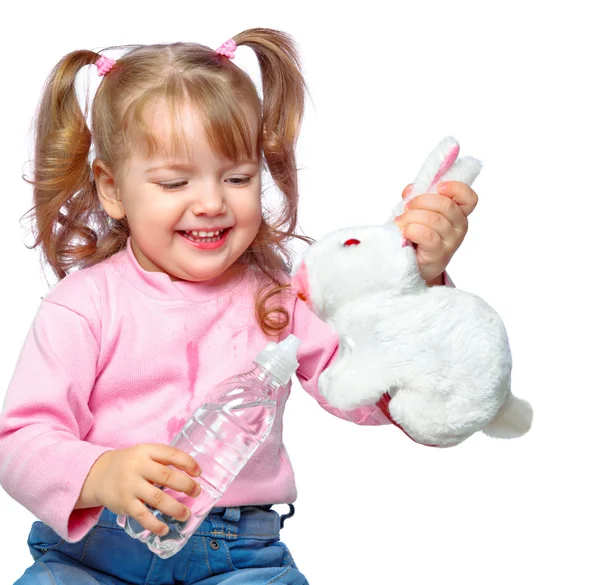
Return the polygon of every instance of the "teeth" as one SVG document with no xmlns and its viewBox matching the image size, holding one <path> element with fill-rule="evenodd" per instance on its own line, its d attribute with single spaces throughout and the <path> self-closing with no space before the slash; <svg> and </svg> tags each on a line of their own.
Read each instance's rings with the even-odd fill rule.
<svg viewBox="0 0 600 585">
<path fill-rule="evenodd" d="M 221 230 L 217 231 L 212 231 L 208 232 L 202 231 L 193 231 L 189 232 L 189 230 L 187 233 L 192 235 L 195 237 L 213 237 L 217 235 L 219 235 L 225 230 Z"/>
<path fill-rule="evenodd" d="M 205 242 L 214 242 L 219 240 L 221 236 L 225 229 L 222 229 L 217 231 L 211 231 L 207 232 L 205 231 L 189 230 L 184 232 L 186 237 L 194 241 L 198 241 L 202 240 Z"/>
</svg>

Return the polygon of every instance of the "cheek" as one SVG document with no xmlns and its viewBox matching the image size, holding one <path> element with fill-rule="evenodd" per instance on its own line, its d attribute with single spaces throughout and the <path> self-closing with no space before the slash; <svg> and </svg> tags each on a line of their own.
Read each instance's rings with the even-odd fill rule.
<svg viewBox="0 0 600 585">
<path fill-rule="evenodd" d="M 150 189 L 141 187 L 133 195 L 128 197 L 123 198 L 124 209 L 132 231 L 141 228 L 147 231 L 150 227 L 155 229 L 173 226 L 180 216 L 180 209 L 176 202 L 176 198 L 161 197 L 159 193 L 154 192 Z"/>
<path fill-rule="evenodd" d="M 239 201 L 235 213 L 239 222 L 250 228 L 258 230 L 259 227 L 262 220 L 262 208 L 260 194 L 258 194 L 243 201 Z"/>
</svg>

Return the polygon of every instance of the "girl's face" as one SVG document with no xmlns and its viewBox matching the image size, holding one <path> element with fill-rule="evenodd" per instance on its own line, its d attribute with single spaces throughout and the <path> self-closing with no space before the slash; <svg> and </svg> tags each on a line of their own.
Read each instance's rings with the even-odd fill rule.
<svg viewBox="0 0 600 585">
<path fill-rule="evenodd" d="M 161 271 L 176 279 L 202 281 L 215 278 L 225 273 L 251 244 L 257 233 L 262 219 L 261 198 L 260 167 L 257 161 L 248 161 L 238 165 L 211 150 L 201 116 L 192 107 L 181 109 L 180 127 L 184 146 L 179 157 L 156 156 L 150 157 L 135 151 L 115 176 L 101 161 L 95 164 L 96 182 L 103 207 L 112 218 L 119 219 L 126 216 L 130 228 L 132 249 L 141 267 L 148 271 Z M 164 105 L 149 109 L 147 120 L 150 130 L 161 144 L 168 144 L 171 128 L 168 123 L 168 111 Z M 252 121 L 254 137 L 256 139 L 257 124 L 253 117 L 248 119 Z"/>
</svg>

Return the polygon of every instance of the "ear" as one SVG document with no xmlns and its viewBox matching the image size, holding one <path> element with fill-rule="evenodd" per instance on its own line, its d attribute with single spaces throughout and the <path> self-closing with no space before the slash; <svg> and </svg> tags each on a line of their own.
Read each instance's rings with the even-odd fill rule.
<svg viewBox="0 0 600 585">
<path fill-rule="evenodd" d="M 96 159 L 92 166 L 99 199 L 102 206 L 108 215 L 113 219 L 118 220 L 125 217 L 125 211 L 119 197 L 118 190 L 114 174 L 108 166 L 102 161 Z"/>
</svg>

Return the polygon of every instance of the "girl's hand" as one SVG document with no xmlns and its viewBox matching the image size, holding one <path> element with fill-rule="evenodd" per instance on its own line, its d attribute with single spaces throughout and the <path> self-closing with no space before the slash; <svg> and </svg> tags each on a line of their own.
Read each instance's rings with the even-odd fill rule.
<svg viewBox="0 0 600 585">
<path fill-rule="evenodd" d="M 156 518 L 145 504 L 157 509 L 164 514 L 181 521 L 188 520 L 191 510 L 155 485 L 167 487 L 192 497 L 199 496 L 200 486 L 177 468 L 191 476 L 198 476 L 201 472 L 195 460 L 188 454 L 171 446 L 156 444 L 144 444 L 127 448 L 109 451 L 99 457 L 88 474 L 79 499 L 75 508 L 103 506 L 115 513 L 130 516 L 145 528 L 156 534 L 163 535 L 168 532 L 167 526 Z"/>
<path fill-rule="evenodd" d="M 403 231 L 403 236 L 415 244 L 418 264 L 422 277 L 429 285 L 442 284 L 442 275 L 452 257 L 463 241 L 468 229 L 467 216 L 471 214 L 477 204 L 478 196 L 467 184 L 455 181 L 449 181 L 437 184 L 437 193 L 427 193 L 419 195 L 406 204 L 403 214 L 396 218 L 395 222 Z M 409 194 L 411 184 L 404 189 L 402 196 L 404 198 Z"/>
</svg>

